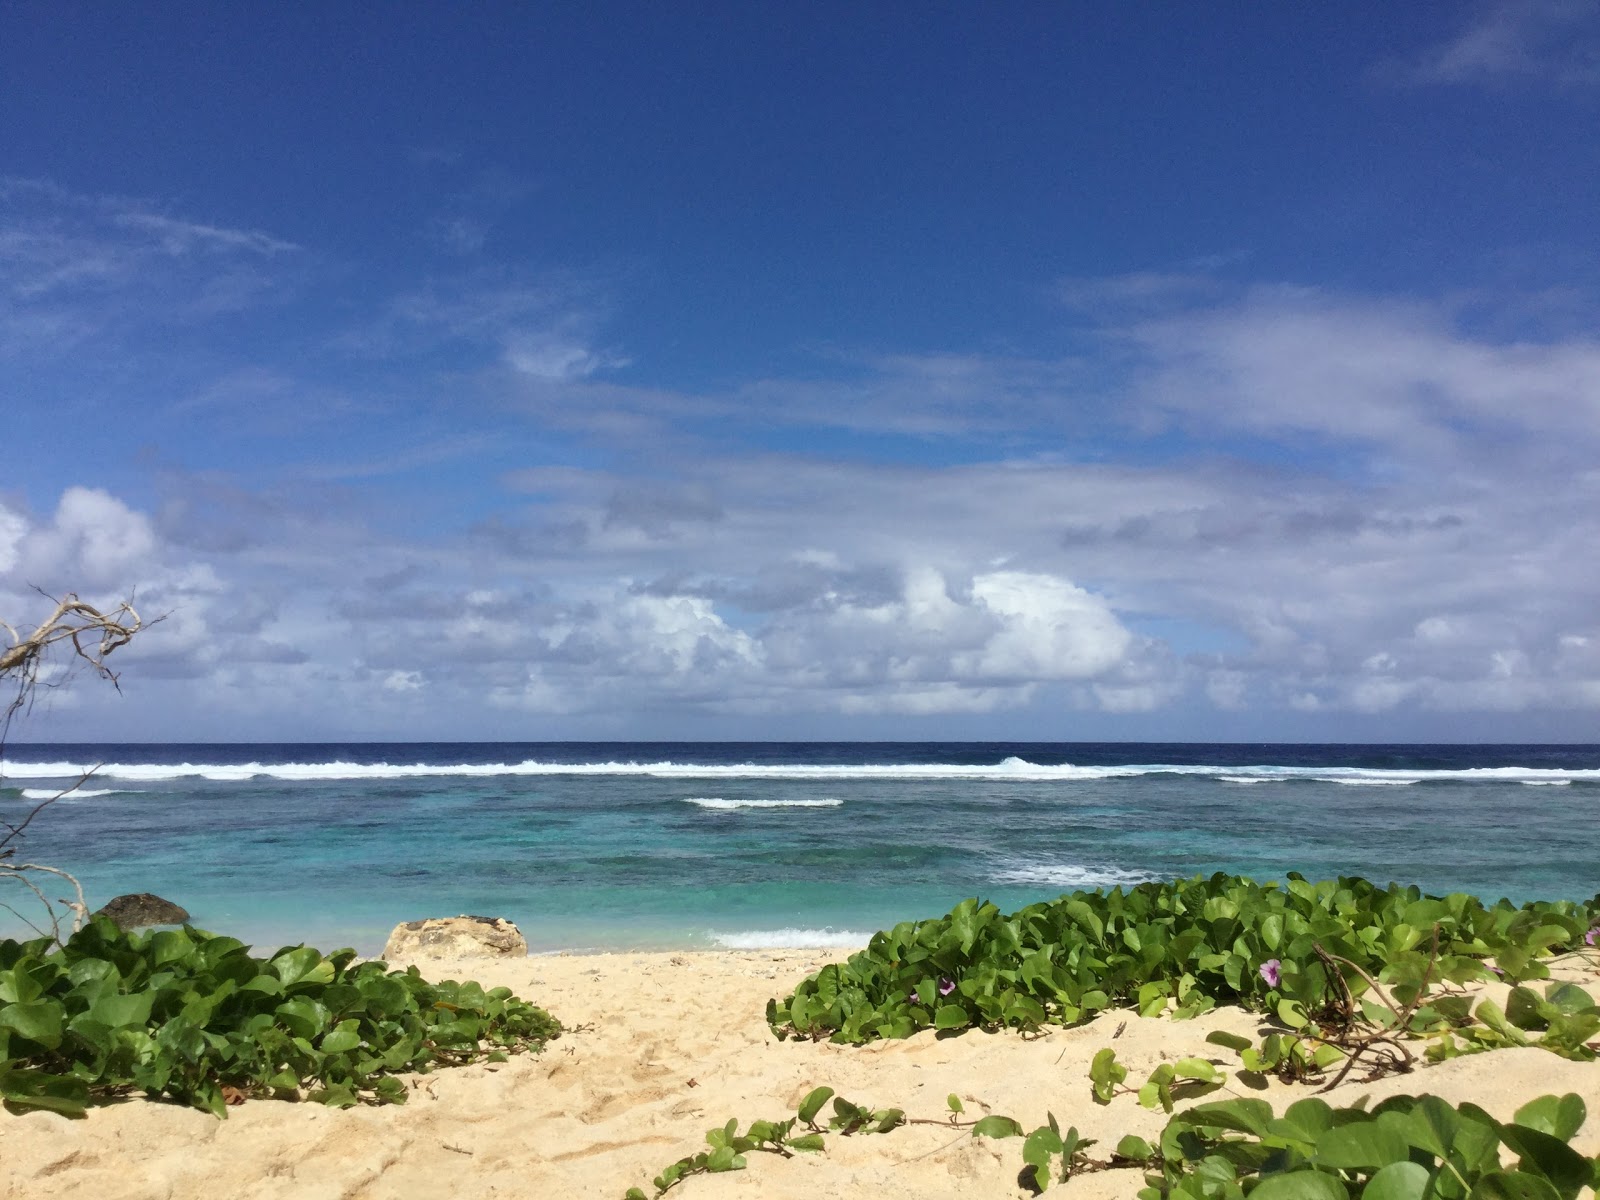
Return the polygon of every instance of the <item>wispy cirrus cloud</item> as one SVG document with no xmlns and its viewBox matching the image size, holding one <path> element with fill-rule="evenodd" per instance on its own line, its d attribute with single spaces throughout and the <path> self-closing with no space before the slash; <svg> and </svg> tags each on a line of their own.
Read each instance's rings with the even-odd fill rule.
<svg viewBox="0 0 1600 1200">
<path fill-rule="evenodd" d="M 1396 82 L 1427 85 L 1465 85 L 1504 83 L 1522 80 L 1577 86 L 1600 85 L 1600 5 L 1593 0 L 1500 0 L 1479 6 L 1461 29 L 1409 59 L 1388 61 L 1379 68 L 1380 78 Z"/>
<path fill-rule="evenodd" d="M 0 354 L 58 355 L 97 337 L 118 337 L 155 324 L 193 323 L 246 308 L 271 296 L 282 281 L 278 262 L 301 254 L 297 245 L 261 231 L 234 229 L 167 215 L 151 202 L 127 197 L 82 195 L 41 180 L 0 178 Z"/>
<path fill-rule="evenodd" d="M 594 285 L 564 272 L 530 276 L 507 270 L 485 268 L 441 275 L 391 298 L 376 313 L 330 339 L 334 350 L 370 358 L 412 360 L 441 353 L 457 355 L 461 364 L 478 370 L 498 366 L 537 381 L 560 382 L 583 380 L 599 372 L 628 365 L 628 356 L 599 342 L 606 306 Z"/>
</svg>

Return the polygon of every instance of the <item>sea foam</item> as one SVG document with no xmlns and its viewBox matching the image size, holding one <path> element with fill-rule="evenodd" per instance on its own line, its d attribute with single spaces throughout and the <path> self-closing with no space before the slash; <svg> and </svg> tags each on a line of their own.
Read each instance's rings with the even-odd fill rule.
<svg viewBox="0 0 1600 1200">
<path fill-rule="evenodd" d="M 852 948 L 866 946 L 873 934 L 865 931 L 837 930 L 828 927 L 819 929 L 787 928 L 772 930 L 756 930 L 709 934 L 712 943 L 722 949 L 747 950 L 794 948 Z"/>
<path fill-rule="evenodd" d="M 841 806 L 843 802 L 835 798 L 801 799 L 730 799 L 706 797 L 686 797 L 684 802 L 708 809 L 719 810 L 799 808 L 832 808 Z"/>
<path fill-rule="evenodd" d="M 60 796 L 64 799 L 85 799 L 126 793 L 129 789 L 77 789 L 64 793 L 61 789 L 47 788 L 23 788 L 20 793 L 22 799 L 39 801 L 53 799 Z"/>
<path fill-rule="evenodd" d="M 1141 883 L 1152 877 L 1148 872 L 1131 871 L 1107 866 L 1090 866 L 1073 863 L 1031 862 L 1009 859 L 1000 861 L 991 877 L 995 883 L 1005 884 L 1042 885 L 1070 890 L 1089 889 Z"/>
<path fill-rule="evenodd" d="M 629 776 L 674 779 L 868 780 L 1038 782 L 1066 783 L 1133 778 L 1155 774 L 1219 779 L 1227 782 L 1268 781 L 1398 784 L 1428 782 L 1575 782 L 1600 784 L 1600 769 L 1531 768 L 1518 766 L 1423 770 L 1317 766 L 1152 764 L 1107 766 L 1043 765 L 1013 755 L 993 764 L 928 763 L 870 764 L 740 763 L 718 764 L 666 761 L 557 762 L 537 760 L 490 763 L 360 763 L 340 760 L 314 763 L 107 763 L 94 768 L 95 778 L 151 782 L 196 778 L 225 783 L 262 779 L 305 782 L 445 778 Z M 0 777 L 15 779 L 76 779 L 90 769 L 89 765 L 62 761 L 4 763 Z"/>
</svg>

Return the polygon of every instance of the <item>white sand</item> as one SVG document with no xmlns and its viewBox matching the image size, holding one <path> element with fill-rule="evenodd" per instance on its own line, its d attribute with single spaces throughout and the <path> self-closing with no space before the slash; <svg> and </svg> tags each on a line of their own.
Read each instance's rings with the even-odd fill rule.
<svg viewBox="0 0 1600 1200">
<path fill-rule="evenodd" d="M 577 956 L 424 964 L 425 973 L 507 985 L 581 1030 L 567 1033 L 541 1055 L 417 1076 L 409 1105 L 335 1111 L 316 1105 L 255 1100 L 232 1110 L 226 1122 L 178 1106 L 134 1100 L 95 1109 L 81 1122 L 48 1114 L 0 1115 L 0 1184 L 6 1197 L 207 1200 L 247 1196 L 255 1200 L 384 1200 L 467 1197 L 619 1199 L 630 1185 L 645 1188 L 663 1165 L 703 1147 L 704 1132 L 731 1117 L 785 1119 L 812 1087 L 825 1083 L 858 1103 L 943 1119 L 947 1093 L 961 1095 L 969 1116 L 1006 1113 L 1031 1130 L 1050 1112 L 1109 1149 L 1124 1132 L 1154 1138 L 1167 1119 L 1124 1094 L 1105 1107 L 1092 1102 L 1087 1070 L 1095 1051 L 1110 1045 L 1138 1083 L 1162 1059 L 1199 1054 L 1235 1069 L 1237 1057 L 1203 1041 L 1212 1028 L 1254 1034 L 1259 1019 L 1233 1009 L 1185 1023 L 1121 1013 L 1034 1039 L 976 1032 L 942 1039 L 929 1035 L 857 1048 L 774 1040 L 764 1021 L 764 1003 L 839 954 L 836 950 Z M 743 1197 L 1020 1197 L 1021 1141 L 977 1139 L 944 1126 L 912 1126 L 883 1136 L 829 1137 L 826 1153 L 788 1158 L 752 1153 L 748 1171 L 690 1178 L 671 1193 L 686 1200 Z M 1600 1152 L 1600 1064 L 1575 1064 L 1534 1048 L 1471 1056 L 1371 1084 L 1350 1083 L 1326 1098 L 1336 1103 L 1409 1092 L 1477 1102 L 1504 1119 L 1534 1095 L 1574 1091 L 1586 1098 L 1592 1117 L 1575 1144 L 1588 1155 Z M 1135 1171 L 1079 1177 L 1052 1195 L 1081 1198 L 1131 1196 L 1142 1183 Z M 1207 1099 L 1260 1094 L 1280 1107 L 1310 1090 L 1272 1083 L 1258 1093 L 1236 1077 Z M 1600 974 L 1581 962 L 1565 972 L 1594 989 Z"/>
</svg>

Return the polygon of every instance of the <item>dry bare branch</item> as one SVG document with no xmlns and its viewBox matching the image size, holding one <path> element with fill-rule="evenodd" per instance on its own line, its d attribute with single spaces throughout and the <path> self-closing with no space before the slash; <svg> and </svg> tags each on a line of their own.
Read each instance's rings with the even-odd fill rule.
<svg viewBox="0 0 1600 1200">
<path fill-rule="evenodd" d="M 117 687 L 117 676 L 106 664 L 106 659 L 116 650 L 127 644 L 145 625 L 130 599 L 105 612 L 69 593 L 58 599 L 47 596 L 56 606 L 45 620 L 25 634 L 1 619 L 0 624 L 11 644 L 0 650 L 0 680 L 15 681 L 17 692 L 0 719 L 0 744 L 14 714 L 29 705 L 40 683 L 40 672 L 52 647 L 70 642 L 74 658 Z"/>
<path fill-rule="evenodd" d="M 0 761 L 12 719 L 30 707 L 39 686 L 59 686 L 44 681 L 41 671 L 53 648 L 68 643 L 71 649 L 66 675 L 76 666 L 85 665 L 116 688 L 117 676 L 106 664 L 106 659 L 147 625 L 135 609 L 131 598 L 105 611 L 69 593 L 58 599 L 41 592 L 55 607 L 42 623 L 25 632 L 0 619 L 8 644 L 0 645 L 0 683 L 14 683 L 17 691 L 0 716 Z M 37 932 L 61 941 L 64 910 L 72 914 L 71 931 L 76 932 L 88 917 L 83 890 L 74 876 L 56 867 L 15 861 L 21 836 L 38 814 L 82 785 L 93 773 L 93 767 L 70 786 L 38 803 L 16 824 L 0 820 L 0 882 L 11 880 L 27 889 L 43 910 L 46 928 L 27 919 L 11 905 L 0 902 L 0 909 L 11 913 Z M 74 897 L 52 901 L 30 875 L 53 876 L 71 886 Z"/>
</svg>

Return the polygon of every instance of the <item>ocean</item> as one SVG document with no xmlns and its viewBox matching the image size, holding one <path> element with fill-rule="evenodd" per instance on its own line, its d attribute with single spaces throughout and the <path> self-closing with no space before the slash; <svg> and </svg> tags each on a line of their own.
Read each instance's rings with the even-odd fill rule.
<svg viewBox="0 0 1600 1200">
<path fill-rule="evenodd" d="M 0 769 L 0 819 L 15 824 L 32 806 L 98 764 L 89 781 L 41 814 L 25 834 L 24 858 L 75 873 L 94 908 L 120 892 L 153 891 L 188 908 L 196 925 L 268 948 L 298 942 L 378 953 L 392 925 L 419 917 L 468 913 L 515 920 L 535 951 L 851 945 L 900 920 L 940 915 L 965 896 L 984 896 L 1007 910 L 1066 891 L 1226 870 L 1274 880 L 1293 870 L 1313 879 L 1352 874 L 1495 899 L 1591 898 L 1600 887 L 1594 818 L 1600 793 L 1600 746 L 1074 744 L 920 743 L 556 743 L 133 745 L 8 745 Z M 27 912 L 19 887 L 0 899 Z M 21 931 L 0 909 L 0 933 Z"/>
</svg>

